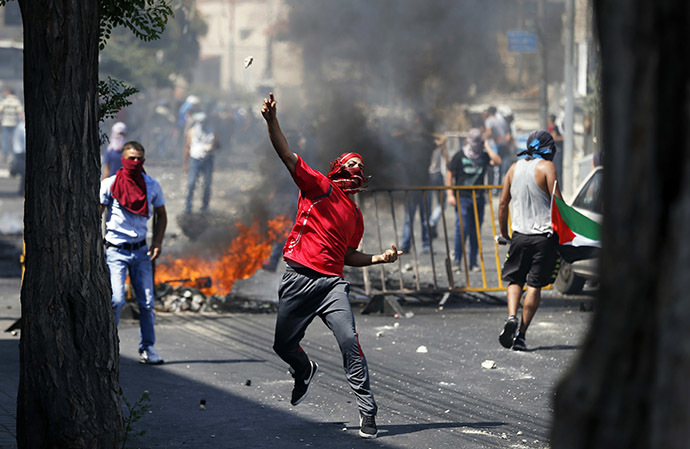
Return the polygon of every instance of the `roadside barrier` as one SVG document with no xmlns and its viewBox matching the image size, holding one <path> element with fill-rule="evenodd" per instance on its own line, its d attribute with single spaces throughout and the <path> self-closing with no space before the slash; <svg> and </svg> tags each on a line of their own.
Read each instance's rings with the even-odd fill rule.
<svg viewBox="0 0 690 449">
<path fill-rule="evenodd" d="M 436 186 L 374 189 L 360 194 L 360 206 L 366 218 L 365 234 L 361 250 L 369 252 L 382 252 L 389 246 L 392 239 L 400 250 L 401 234 L 408 210 L 413 211 L 421 201 L 421 207 L 417 207 L 410 224 L 410 252 L 401 256 L 395 264 L 383 264 L 366 268 L 363 273 L 366 296 L 393 294 L 421 294 L 446 293 L 443 303 L 451 293 L 480 292 L 496 292 L 505 290 L 501 277 L 501 268 L 508 249 L 508 245 L 497 245 L 495 238 L 498 232 L 498 200 L 502 185 L 482 186 Z M 470 242 L 462 219 L 456 220 L 461 214 L 460 191 L 470 191 L 478 251 L 476 271 L 470 271 L 469 258 Z M 461 260 L 455 261 L 454 247 L 457 233 L 465 244 Z M 429 239 L 429 248 L 426 252 L 419 233 L 421 229 L 419 222 L 424 226 Z M 446 194 L 449 189 L 455 195 L 456 203 L 455 207 L 447 205 Z M 435 213 L 441 215 L 435 229 L 429 219 Z M 481 211 L 484 219 L 480 226 Z M 425 219 L 415 219 L 423 214 Z M 391 228 L 394 235 L 390 235 Z"/>
</svg>

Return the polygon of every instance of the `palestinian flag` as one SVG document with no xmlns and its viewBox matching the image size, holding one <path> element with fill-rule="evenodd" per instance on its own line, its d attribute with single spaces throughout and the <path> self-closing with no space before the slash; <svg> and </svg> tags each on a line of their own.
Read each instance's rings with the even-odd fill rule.
<svg viewBox="0 0 690 449">
<path fill-rule="evenodd" d="M 575 261 L 598 257 L 601 246 L 600 231 L 600 224 L 587 217 L 566 204 L 565 202 L 553 195 L 552 209 L 551 213 L 552 217 L 552 224 L 554 232 L 558 234 L 559 242 L 559 246 L 558 250 L 561 258 L 570 263 Z"/>
</svg>

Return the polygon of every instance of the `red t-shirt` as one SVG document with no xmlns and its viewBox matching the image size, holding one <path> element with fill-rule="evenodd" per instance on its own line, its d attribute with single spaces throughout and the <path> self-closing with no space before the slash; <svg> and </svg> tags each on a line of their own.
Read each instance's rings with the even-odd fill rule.
<svg viewBox="0 0 690 449">
<path fill-rule="evenodd" d="M 363 219 L 361 212 L 351 198 L 325 176 L 307 165 L 299 156 L 295 172 L 292 176 L 300 191 L 296 221 L 287 239 L 283 252 L 284 258 L 321 273 L 343 277 L 344 262 L 347 248 L 357 248 L 364 232 Z"/>
</svg>

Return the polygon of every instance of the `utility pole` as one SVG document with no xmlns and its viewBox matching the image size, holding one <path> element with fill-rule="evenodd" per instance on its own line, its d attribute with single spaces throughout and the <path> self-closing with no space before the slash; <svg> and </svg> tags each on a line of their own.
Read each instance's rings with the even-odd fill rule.
<svg viewBox="0 0 690 449">
<path fill-rule="evenodd" d="M 567 195 L 571 193 L 573 189 L 573 165 L 574 143 L 574 36 L 575 14 L 575 0 L 566 0 L 566 27 L 565 60 L 565 110 L 563 164 L 563 192 Z"/>
<path fill-rule="evenodd" d="M 538 5 L 538 24 L 537 29 L 539 34 L 539 38 L 541 62 L 541 74 L 539 102 L 540 116 L 540 125 L 542 129 L 546 129 L 547 125 L 548 103 L 548 80 L 547 63 L 548 53 L 547 40 L 545 26 L 545 0 L 539 0 Z"/>
<path fill-rule="evenodd" d="M 518 67 L 517 88 L 520 92 L 522 89 L 522 80 L 523 74 L 524 58 L 523 53 L 518 53 L 517 57 L 518 59 Z M 524 10 L 525 4 L 525 0 L 519 0 L 518 15 L 518 29 L 523 30 L 525 29 L 525 21 L 524 19 L 525 15 Z"/>
</svg>

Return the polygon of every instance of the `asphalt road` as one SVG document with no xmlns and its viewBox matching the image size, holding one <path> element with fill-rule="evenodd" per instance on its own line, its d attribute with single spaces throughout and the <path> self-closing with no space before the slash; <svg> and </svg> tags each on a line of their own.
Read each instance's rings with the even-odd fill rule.
<svg viewBox="0 0 690 449">
<path fill-rule="evenodd" d="M 506 314 L 502 306 L 457 299 L 440 311 L 431 304 L 420 305 L 404 304 L 405 310 L 415 313 L 412 318 L 357 314 L 358 333 L 370 367 L 373 389 L 380 408 L 378 418 L 380 436 L 375 443 L 358 439 L 358 416 L 354 398 L 345 381 L 340 355 L 330 331 L 321 322 L 313 322 L 303 343 L 304 350 L 321 366 L 308 399 L 295 408 L 288 403 L 292 384 L 286 365 L 271 351 L 274 315 L 178 315 L 161 317 L 157 326 L 158 348 L 167 364 L 156 367 L 140 365 L 135 359 L 138 331 L 136 322 L 121 323 L 121 382 L 128 399 L 136 399 L 146 390 L 150 392 L 152 409 L 136 426 L 149 432 L 136 440 L 137 447 L 274 448 L 327 447 L 339 448 L 372 446 L 404 448 L 547 448 L 553 386 L 576 354 L 591 313 L 580 312 L 580 302 L 555 298 L 544 303 L 528 336 L 530 351 L 521 353 L 503 349 L 496 340 Z M 206 411 L 199 410 L 200 400 L 206 401 Z M 493 369 L 482 367 L 486 361 L 493 361 Z"/>
<path fill-rule="evenodd" d="M 302 347 L 321 367 L 308 398 L 296 408 L 288 403 L 293 381 L 285 365 L 272 351 L 274 314 L 158 313 L 156 346 L 167 363 L 161 366 L 144 366 L 137 361 L 138 322 L 122 319 L 119 329 L 121 356 L 121 384 L 128 401 L 135 402 L 148 390 L 152 410 L 134 424 L 135 431 L 147 431 L 144 436 L 131 436 L 126 446 L 141 448 L 353 448 L 366 447 L 421 448 L 548 448 L 554 384 L 573 361 L 591 316 L 592 294 L 566 298 L 548 291 L 528 335 L 529 351 L 520 353 L 504 349 L 496 341 L 506 315 L 504 295 L 453 297 L 441 311 L 436 305 L 440 297 L 429 296 L 424 303 L 402 303 L 406 312 L 412 312 L 411 318 L 395 318 L 388 314 L 360 315 L 361 303 L 354 304 L 360 341 L 370 367 L 372 387 L 379 406 L 379 439 L 370 442 L 358 438 L 358 412 L 346 382 L 335 340 L 325 325 L 315 320 L 308 331 Z M 15 259 L 21 251 L 21 236 L 11 229 L 21 222 L 22 200 L 12 195 L 16 180 L 0 177 L 0 324 L 4 331 L 19 315 L 19 268 Z M 18 382 L 18 335 L 2 332 L 0 336 L 0 448 L 13 448 L 16 393 Z M 177 176 L 155 165 L 148 170 L 163 181 L 172 218 L 182 203 L 184 187 Z M 239 196 L 217 188 L 213 200 L 217 208 L 236 207 Z M 183 248 L 187 243 L 173 218 L 166 241 L 171 248 Z M 281 274 L 263 275 L 261 284 L 273 293 Z M 251 176 L 241 173 L 231 175 L 249 182 Z M 220 168 L 215 177 L 230 176 Z M 205 411 L 199 408 L 204 399 Z"/>
</svg>

